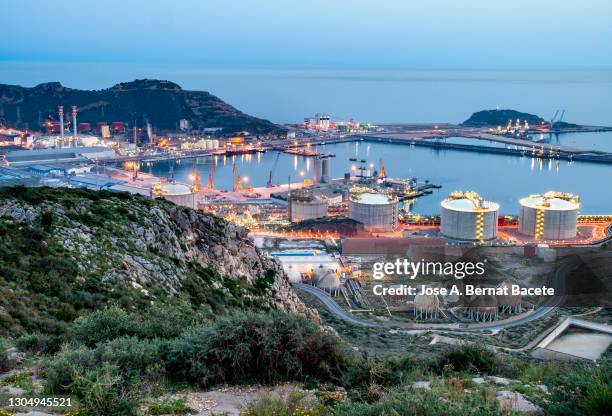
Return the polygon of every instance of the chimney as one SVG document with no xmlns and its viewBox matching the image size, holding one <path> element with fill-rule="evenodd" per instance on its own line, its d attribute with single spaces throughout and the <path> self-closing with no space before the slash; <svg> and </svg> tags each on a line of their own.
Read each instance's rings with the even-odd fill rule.
<svg viewBox="0 0 612 416">
<path fill-rule="evenodd" d="M 77 143 L 78 135 L 77 130 L 78 132 L 77 119 L 77 106 L 73 104 L 72 109 L 72 121 L 73 127 L 72 125 L 73 131 L 73 147 L 77 147 Z"/>
<path fill-rule="evenodd" d="M 64 108 L 63 104 L 58 106 L 58 111 L 60 123 L 60 146 L 63 147 L 64 145 Z"/>
</svg>

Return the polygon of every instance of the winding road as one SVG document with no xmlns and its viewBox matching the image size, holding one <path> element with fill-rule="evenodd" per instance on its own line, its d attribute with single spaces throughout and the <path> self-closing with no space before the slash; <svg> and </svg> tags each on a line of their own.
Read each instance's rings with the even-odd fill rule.
<svg viewBox="0 0 612 416">
<path fill-rule="evenodd" d="M 488 330 L 496 331 L 521 325 L 541 318 L 547 315 L 553 311 L 560 305 L 565 296 L 554 296 L 550 298 L 540 307 L 519 317 L 493 322 L 487 322 L 468 324 L 464 324 L 454 323 L 450 324 L 404 323 L 380 323 L 358 318 L 348 312 L 343 308 L 326 292 L 316 287 L 301 283 L 297 283 L 293 285 L 297 290 L 301 290 L 314 296 L 333 314 L 338 318 L 355 325 L 365 327 L 374 327 L 390 329 L 433 330 L 473 331 Z M 571 261 L 565 261 L 560 265 L 555 274 L 553 285 L 558 293 L 564 293 L 565 289 L 565 276 L 577 265 Z"/>
</svg>

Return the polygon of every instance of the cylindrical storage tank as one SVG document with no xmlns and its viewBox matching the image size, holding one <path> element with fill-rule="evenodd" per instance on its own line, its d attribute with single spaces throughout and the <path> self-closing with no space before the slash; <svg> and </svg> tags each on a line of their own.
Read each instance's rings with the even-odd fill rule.
<svg viewBox="0 0 612 416">
<path fill-rule="evenodd" d="M 297 190 L 292 192 L 288 201 L 288 217 L 291 222 L 298 222 L 311 219 L 323 218 L 327 216 L 328 206 L 328 202 L 327 198 L 321 197 L 315 197 L 311 190 Z"/>
<path fill-rule="evenodd" d="M 349 194 L 349 218 L 357 221 L 363 224 L 366 231 L 373 232 L 386 232 L 396 230 L 398 223 L 398 198 L 390 194 L 378 193 L 373 190 L 366 188 L 353 188 Z"/>
<path fill-rule="evenodd" d="M 568 193 L 549 192 L 541 195 L 533 195 L 520 199 L 519 224 L 519 233 L 529 236 L 533 236 L 537 240 L 557 240 L 570 239 L 576 237 L 577 231 L 578 212 L 580 207 L 580 201 L 579 197 Z"/>
<path fill-rule="evenodd" d="M 329 183 L 330 181 L 330 161 L 328 157 L 326 157 L 321 159 L 321 173 L 320 182 L 323 183 Z"/>
<path fill-rule="evenodd" d="M 163 197 L 163 198 L 176 204 L 177 205 L 188 207 L 193 209 L 197 208 L 196 194 L 191 189 L 189 186 L 183 184 L 173 183 L 168 183 L 164 184 L 154 185 L 153 192 L 154 197 L 159 198 Z"/>
<path fill-rule="evenodd" d="M 440 232 L 446 237 L 459 240 L 477 241 L 491 240 L 497 238 L 497 233 L 499 206 L 497 203 L 483 200 L 479 195 L 473 192 L 457 192 L 451 194 L 448 198 L 441 203 L 441 217 Z"/>
</svg>

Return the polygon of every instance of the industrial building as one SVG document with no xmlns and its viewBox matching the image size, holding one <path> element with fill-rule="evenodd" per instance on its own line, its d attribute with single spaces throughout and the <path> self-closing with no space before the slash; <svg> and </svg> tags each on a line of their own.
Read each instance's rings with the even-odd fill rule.
<svg viewBox="0 0 612 416">
<path fill-rule="evenodd" d="M 520 199 L 519 224 L 519 232 L 525 235 L 532 236 L 537 240 L 557 240 L 570 239 L 576 237 L 577 231 L 578 212 L 580 207 L 580 200 L 578 196 L 569 193 L 553 192 L 548 192 L 544 194 L 533 195 Z"/>
<path fill-rule="evenodd" d="M 188 207 L 193 209 L 197 209 L 197 202 L 196 195 L 190 187 L 184 184 L 172 183 L 155 183 L 152 188 L 152 196 L 155 198 L 163 198 L 176 204 L 177 205 Z"/>
<path fill-rule="evenodd" d="M 373 232 L 386 232 L 395 230 L 398 225 L 398 198 L 391 194 L 380 193 L 366 187 L 353 187 L 349 193 L 349 218 L 358 221 L 363 224 L 366 231 Z"/>
<path fill-rule="evenodd" d="M 298 222 L 311 219 L 323 218 L 327 216 L 328 204 L 328 199 L 319 195 L 314 195 L 312 189 L 300 189 L 292 192 L 289 197 L 287 206 L 288 210 L 288 216 L 291 222 Z"/>
<path fill-rule="evenodd" d="M 497 238 L 497 231 L 499 207 L 497 203 L 483 200 L 476 192 L 455 192 L 450 194 L 448 198 L 441 202 L 441 220 L 440 231 L 446 237 L 458 240 L 477 241 L 491 240 Z"/>
<path fill-rule="evenodd" d="M 70 148 L 41 149 L 31 150 L 20 150 L 8 152 L 6 158 L 11 166 L 25 166 L 39 164 L 74 162 L 80 162 L 89 161 L 97 159 L 105 159 L 117 157 L 114 149 L 106 147 L 74 147 Z"/>
</svg>

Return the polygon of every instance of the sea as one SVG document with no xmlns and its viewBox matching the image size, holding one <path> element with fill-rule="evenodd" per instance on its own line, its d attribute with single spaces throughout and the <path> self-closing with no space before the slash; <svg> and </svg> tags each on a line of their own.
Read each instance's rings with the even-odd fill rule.
<svg viewBox="0 0 612 416">
<path fill-rule="evenodd" d="M 612 126 L 612 70 L 470 70 L 326 69 L 223 67 L 188 65 L 155 65 L 100 63 L 95 64 L 16 62 L 3 61 L 0 67 L 0 83 L 33 86 L 41 82 L 58 81 L 69 87 L 87 89 L 107 88 L 119 82 L 145 78 L 167 79 L 177 83 L 185 89 L 209 91 L 244 112 L 279 123 L 297 123 L 317 113 L 330 114 L 333 119 L 354 120 L 375 123 L 460 123 L 476 111 L 495 108 L 512 109 L 536 114 L 550 120 L 556 112 L 565 110 L 564 121 L 587 125 Z M 472 190 L 501 205 L 501 213 L 510 215 L 518 213 L 518 200 L 526 195 L 553 190 L 576 193 L 582 198 L 582 214 L 612 214 L 612 166 L 581 162 L 539 160 L 534 158 L 434 149 L 391 144 L 359 142 L 328 145 L 322 150 L 336 155 L 331 166 L 333 177 L 340 177 L 352 167 L 351 157 L 363 158 L 378 166 L 381 158 L 389 176 L 425 180 L 442 185 L 441 189 L 417 200 L 411 210 L 424 214 L 438 214 L 440 201 L 450 192 L 457 190 Z M 232 165 L 255 186 L 265 186 L 270 169 L 277 184 L 312 177 L 313 161 L 308 158 L 270 152 L 264 154 L 239 156 L 217 161 L 215 184 L 220 188 L 230 189 L 233 181 Z M 535 138 L 547 142 L 612 152 L 612 132 L 567 134 Z M 173 167 L 175 179 L 188 182 L 193 162 L 184 161 Z M 170 162 L 162 162 L 141 168 L 161 176 L 168 175 Z M 214 160 L 201 158 L 195 166 L 205 182 Z"/>
</svg>

